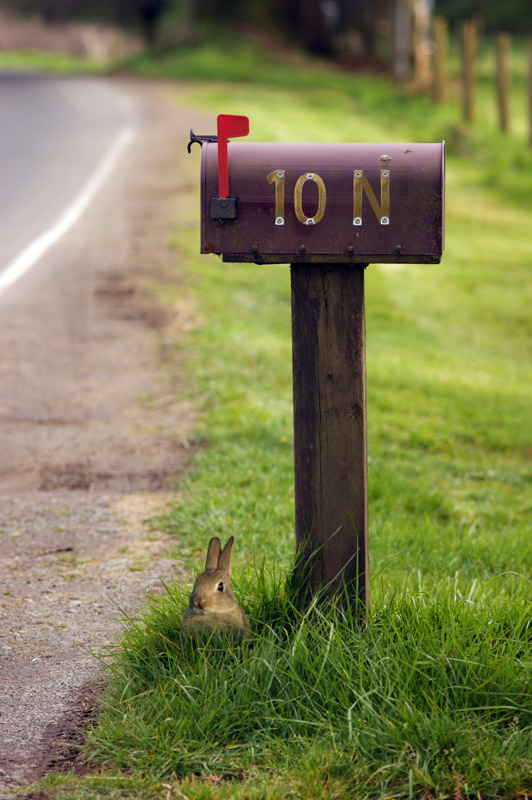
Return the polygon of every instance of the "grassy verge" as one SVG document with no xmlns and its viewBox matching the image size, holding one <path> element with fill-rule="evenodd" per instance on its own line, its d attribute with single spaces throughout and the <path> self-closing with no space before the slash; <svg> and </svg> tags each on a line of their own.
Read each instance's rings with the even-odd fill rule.
<svg viewBox="0 0 532 800">
<path fill-rule="evenodd" d="M 8 71 L 35 72 L 40 72 L 64 74 L 105 74 L 110 68 L 110 62 L 71 56 L 59 52 L 35 50 L 0 51 L 0 69 Z"/>
<path fill-rule="evenodd" d="M 124 653 L 116 662 L 102 722 L 92 737 L 93 754 L 105 765 L 160 785 L 167 784 L 189 797 L 285 798 L 352 797 L 441 797 L 450 796 L 517 797 L 530 783 L 530 737 L 532 718 L 527 685 L 532 648 L 529 628 L 532 606 L 522 585 L 510 602 L 492 587 L 472 590 L 466 599 L 455 590 L 404 594 L 396 588 L 381 593 L 367 632 L 342 615 L 313 608 L 300 615 L 289 605 L 281 585 L 256 593 L 260 572 L 250 575 L 248 606 L 258 633 L 250 646 L 212 640 L 199 648 L 179 636 L 182 596 L 170 591 L 170 602 L 154 603 L 141 626 L 131 624 Z"/>
<path fill-rule="evenodd" d="M 437 140 L 456 130 L 448 166 L 447 249 L 441 266 L 368 267 L 367 274 L 368 386 L 371 527 L 372 619 L 367 631 L 335 611 L 313 607 L 303 612 L 291 606 L 284 579 L 293 551 L 293 501 L 289 281 L 287 268 L 230 265 L 198 255 L 197 206 L 181 218 L 174 237 L 179 263 L 188 276 L 187 293 L 197 303 L 199 324 L 189 337 L 189 365 L 205 408 L 199 434 L 209 446 L 200 452 L 173 510 L 160 520 L 175 537 L 178 554 L 200 560 L 209 536 L 235 534 L 238 596 L 252 620 L 255 636 L 250 646 L 212 641 L 195 648 L 179 634 L 187 589 L 169 586 L 166 598 L 151 600 L 142 619 L 128 621 L 121 654 L 113 660 L 101 718 L 87 746 L 100 772 L 78 780 L 55 778 L 46 785 L 51 796 L 119 798 L 374 798 L 516 798 L 532 793 L 532 622 L 530 522 L 532 510 L 531 246 L 528 201 L 532 187 L 531 155 L 517 134 L 504 140 L 485 125 L 489 99 L 485 94 L 477 127 L 460 127 L 453 105 L 434 112 L 427 100 L 396 91 L 386 81 L 370 76 L 340 76 L 321 68 L 318 87 L 292 64 L 285 82 L 196 83 L 188 100 L 204 108 L 249 113 L 254 139 L 305 140 Z"/>
</svg>

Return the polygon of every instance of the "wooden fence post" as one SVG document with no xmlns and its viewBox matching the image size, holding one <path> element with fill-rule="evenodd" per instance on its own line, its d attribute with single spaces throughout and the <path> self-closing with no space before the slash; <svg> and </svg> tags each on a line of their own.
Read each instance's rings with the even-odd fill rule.
<svg viewBox="0 0 532 800">
<path fill-rule="evenodd" d="M 510 36 L 506 33 L 499 33 L 496 38 L 497 85 L 498 111 L 499 126 L 502 132 L 508 132 L 509 126 L 509 105 L 508 101 L 509 95 L 509 72 L 508 59 L 510 47 Z"/>
<path fill-rule="evenodd" d="M 393 29 L 393 71 L 395 78 L 401 81 L 405 81 L 410 77 L 411 69 L 410 63 L 411 51 L 411 8 L 408 0 L 397 0 L 394 4 Z"/>
<path fill-rule="evenodd" d="M 432 79 L 430 53 L 428 47 L 430 36 L 430 22 L 431 18 L 429 6 L 427 0 L 422 0 L 412 4 L 412 32 L 411 32 L 413 48 L 415 85 L 418 91 L 426 92 L 430 91 Z"/>
<path fill-rule="evenodd" d="M 468 20 L 463 22 L 462 27 L 462 48 L 463 70 L 463 89 L 464 117 L 467 122 L 472 122 L 474 118 L 476 72 L 477 38 L 477 30 L 475 20 Z"/>
<path fill-rule="evenodd" d="M 529 122 L 529 143 L 532 148 L 532 41 L 529 46 L 528 69 L 528 100 Z"/>
<path fill-rule="evenodd" d="M 358 615 L 366 616 L 369 605 L 366 393 L 365 347 L 364 264 L 338 265 L 291 264 L 292 298 L 296 539 L 300 573 L 305 578 L 301 593 L 306 596 L 319 589 L 324 589 L 342 600 L 341 588 L 345 585 L 347 602 Z"/>
<path fill-rule="evenodd" d="M 446 100 L 447 86 L 447 69 L 448 47 L 448 28 L 447 19 L 440 17 L 435 17 L 434 22 L 435 55 L 434 58 L 434 99 L 437 104 L 441 104 Z"/>
</svg>

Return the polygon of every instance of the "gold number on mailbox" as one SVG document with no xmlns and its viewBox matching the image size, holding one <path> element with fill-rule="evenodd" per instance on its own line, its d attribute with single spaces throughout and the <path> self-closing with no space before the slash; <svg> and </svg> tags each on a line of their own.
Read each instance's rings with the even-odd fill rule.
<svg viewBox="0 0 532 800">
<path fill-rule="evenodd" d="M 294 208 L 297 219 L 302 223 L 308 225 L 314 225 L 321 221 L 325 213 L 326 201 L 326 188 L 323 179 L 318 175 L 314 173 L 308 173 L 300 176 L 296 183 L 294 193 Z M 314 217 L 307 218 L 302 209 L 302 197 L 303 187 L 307 181 L 313 181 L 318 187 L 318 208 Z"/>
<path fill-rule="evenodd" d="M 314 173 L 305 173 L 299 177 L 296 183 L 294 193 L 294 208 L 297 219 L 302 223 L 306 225 L 314 225 L 321 221 L 325 213 L 326 201 L 326 188 L 323 179 L 318 175 Z M 275 184 L 275 225 L 284 225 L 285 219 L 285 170 L 279 169 L 275 169 L 267 176 L 268 184 Z M 312 181 L 318 186 L 318 206 L 315 216 L 309 218 L 303 213 L 302 204 L 303 185 L 308 181 Z"/>
<path fill-rule="evenodd" d="M 284 225 L 285 188 L 285 170 L 277 169 L 271 172 L 267 177 L 269 184 L 275 183 L 275 225 Z"/>
<path fill-rule="evenodd" d="M 314 225 L 321 221 L 325 213 L 326 203 L 326 189 L 323 179 L 318 175 L 310 172 L 300 176 L 296 183 L 294 191 L 294 208 L 297 219 L 305 225 Z M 381 225 L 390 225 L 390 169 L 380 169 L 381 199 L 380 205 L 377 199 L 368 179 L 363 170 L 358 169 L 353 172 L 353 225 L 362 226 L 363 195 L 365 193 L 374 212 Z M 275 225 L 285 225 L 285 169 L 275 169 L 267 176 L 268 184 L 275 184 Z M 318 207 L 314 217 L 308 217 L 303 213 L 302 202 L 303 187 L 307 181 L 312 181 L 318 186 Z"/>
<path fill-rule="evenodd" d="M 353 181 L 353 225 L 358 226 L 362 225 L 362 217 L 363 193 L 365 193 L 375 214 L 382 225 L 388 225 L 390 220 L 390 169 L 380 169 L 381 196 L 381 201 L 380 206 L 377 200 L 374 192 L 363 170 L 355 170 Z"/>
</svg>

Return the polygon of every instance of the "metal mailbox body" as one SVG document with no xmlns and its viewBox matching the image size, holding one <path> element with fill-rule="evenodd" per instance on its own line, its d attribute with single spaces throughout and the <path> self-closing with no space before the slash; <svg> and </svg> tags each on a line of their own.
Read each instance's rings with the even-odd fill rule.
<svg viewBox="0 0 532 800">
<path fill-rule="evenodd" d="M 221 254 L 224 261 L 267 263 L 345 263 L 396 262 L 439 263 L 444 245 L 444 144 L 336 144 L 231 142 L 228 147 L 230 196 L 237 198 L 237 219 L 222 219 L 222 212 L 211 210 L 212 199 L 218 196 L 217 143 L 207 142 L 202 147 L 201 174 L 201 252 Z"/>
</svg>

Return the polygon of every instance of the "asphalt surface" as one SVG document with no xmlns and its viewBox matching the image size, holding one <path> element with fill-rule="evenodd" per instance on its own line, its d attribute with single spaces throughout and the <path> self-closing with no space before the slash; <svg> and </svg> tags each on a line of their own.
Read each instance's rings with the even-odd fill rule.
<svg viewBox="0 0 532 800">
<path fill-rule="evenodd" d="M 112 84 L 89 78 L 65 78 L 11 73 L 2 73 L 0 77 L 0 273 L 25 247 L 55 224 L 72 204 L 96 170 L 115 139 L 123 129 L 134 128 L 139 109 L 130 96 Z"/>
<path fill-rule="evenodd" d="M 147 592 L 182 576 L 182 565 L 168 554 L 170 543 L 146 523 L 170 498 L 193 453 L 194 403 L 183 399 L 182 384 L 189 382 L 176 343 L 195 322 L 194 312 L 180 296 L 179 251 L 168 244 L 179 226 L 195 225 L 200 152 L 187 157 L 188 128 L 206 129 L 210 123 L 179 106 L 177 86 L 131 81 L 16 76 L 2 79 L 1 229 L 2 253 L 0 273 L 62 217 L 92 180 L 93 191 L 78 218 L 27 270 L 0 294 L 0 798 L 11 797 L 14 791 L 65 763 L 65 752 L 75 759 L 79 737 L 75 730 L 92 712 L 100 666 L 94 655 L 114 646 L 123 612 L 133 613 Z M 93 179 L 110 153 L 115 154 L 96 190 Z M 170 286 L 173 304 L 158 302 L 156 288 Z M 134 133 L 118 152 L 114 143 L 133 125 Z M 5 107 L 14 109 L 8 128 L 5 123 Z"/>
</svg>

